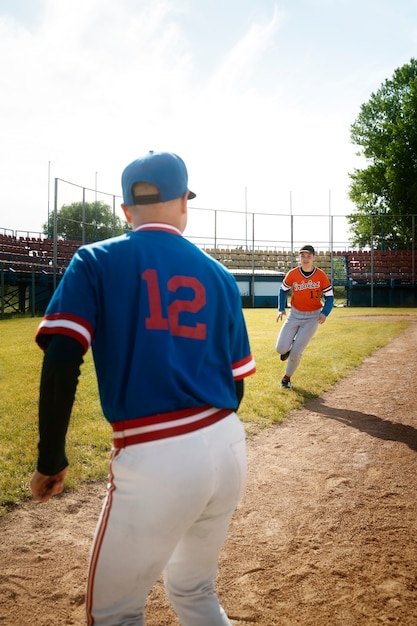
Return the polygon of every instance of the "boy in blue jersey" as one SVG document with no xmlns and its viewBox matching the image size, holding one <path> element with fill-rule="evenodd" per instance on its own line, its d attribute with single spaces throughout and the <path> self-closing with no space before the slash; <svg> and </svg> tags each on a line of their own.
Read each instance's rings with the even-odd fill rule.
<svg viewBox="0 0 417 626">
<path fill-rule="evenodd" d="M 128 165 L 122 174 L 123 209 L 133 231 L 125 235 L 82 247 L 75 254 L 48 307 L 35 339 L 45 352 L 40 383 L 38 465 L 30 483 L 34 499 L 43 502 L 62 491 L 68 467 L 65 440 L 83 356 L 92 347 L 102 409 L 114 432 L 107 493 L 97 527 L 90 558 L 86 602 L 88 626 L 143 626 L 146 597 L 163 570 L 168 597 L 183 626 L 222 626 L 231 625 L 214 591 L 219 553 L 227 535 L 229 524 L 244 487 L 246 472 L 245 432 L 236 412 L 243 396 L 243 379 L 255 371 L 241 306 L 241 297 L 234 279 L 223 266 L 181 236 L 187 222 L 187 200 L 196 196 L 188 188 L 188 174 L 184 163 L 176 154 L 151 152 Z"/>
</svg>

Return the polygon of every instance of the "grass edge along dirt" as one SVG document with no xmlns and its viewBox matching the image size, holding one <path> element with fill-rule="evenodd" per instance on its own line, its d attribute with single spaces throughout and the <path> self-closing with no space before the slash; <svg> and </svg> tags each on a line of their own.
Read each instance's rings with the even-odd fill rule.
<svg viewBox="0 0 417 626">
<path fill-rule="evenodd" d="M 290 411 L 301 407 L 309 400 L 319 396 L 361 363 L 364 358 L 387 343 L 407 326 L 407 317 L 417 312 L 409 309 L 357 309 L 335 308 L 324 325 L 320 326 L 305 352 L 293 380 L 293 391 L 281 390 L 279 384 L 284 367 L 274 348 L 281 323 L 276 323 L 276 309 L 244 309 L 253 354 L 257 364 L 257 373 L 245 381 L 245 396 L 239 411 L 250 439 L 263 429 L 280 423 Z M 40 318 L 21 318 L 0 320 L 0 333 L 2 348 L 0 373 L 0 516 L 29 496 L 29 481 L 35 465 L 38 430 L 37 422 L 39 379 L 42 361 L 42 352 L 35 344 L 34 337 Z M 111 443 L 111 428 L 102 416 L 98 395 L 91 349 L 85 357 L 67 438 L 67 449 L 70 465 L 66 489 L 75 489 L 80 483 L 105 479 Z"/>
</svg>

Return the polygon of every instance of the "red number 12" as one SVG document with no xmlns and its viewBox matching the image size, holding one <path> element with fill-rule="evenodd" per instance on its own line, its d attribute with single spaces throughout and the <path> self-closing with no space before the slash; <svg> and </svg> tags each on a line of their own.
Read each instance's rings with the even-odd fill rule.
<svg viewBox="0 0 417 626">
<path fill-rule="evenodd" d="M 179 323 L 179 316 L 181 312 L 197 313 L 206 303 L 206 294 L 204 286 L 195 277 L 175 276 L 170 279 L 167 284 L 168 290 L 175 293 L 180 287 L 186 287 L 191 288 L 194 292 L 194 298 L 190 300 L 175 299 L 168 307 L 168 319 L 163 317 L 159 284 L 156 270 L 152 269 L 148 269 L 142 273 L 142 278 L 146 281 L 148 290 L 150 314 L 150 317 L 146 318 L 146 328 L 150 330 L 169 330 L 172 335 L 202 340 L 206 338 L 207 329 L 206 324 L 198 323 L 194 326 L 188 326 Z"/>
</svg>

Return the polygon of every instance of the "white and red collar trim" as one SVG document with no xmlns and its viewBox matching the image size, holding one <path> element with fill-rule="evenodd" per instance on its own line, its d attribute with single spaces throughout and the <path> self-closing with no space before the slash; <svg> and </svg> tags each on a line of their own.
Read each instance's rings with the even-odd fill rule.
<svg viewBox="0 0 417 626">
<path fill-rule="evenodd" d="M 180 230 L 173 226 L 168 224 L 162 223 L 148 223 L 140 226 L 136 228 L 134 232 L 146 230 L 157 230 L 161 231 L 170 232 L 181 236 L 182 234 Z"/>
</svg>

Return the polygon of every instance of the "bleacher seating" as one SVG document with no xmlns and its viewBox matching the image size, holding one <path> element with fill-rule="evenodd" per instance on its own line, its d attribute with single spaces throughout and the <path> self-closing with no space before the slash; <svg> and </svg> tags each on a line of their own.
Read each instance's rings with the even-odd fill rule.
<svg viewBox="0 0 417 626">
<path fill-rule="evenodd" d="M 365 284 L 373 282 L 379 284 L 392 284 L 393 281 L 399 284 L 405 284 L 409 285 L 415 283 L 415 253 L 411 250 L 384 250 L 364 251 L 358 251 L 336 252 L 335 256 L 343 256 L 346 260 L 347 272 L 348 278 L 357 284 Z"/>
<path fill-rule="evenodd" d="M 229 269 L 232 270 L 245 269 L 249 270 L 253 269 L 259 271 L 273 271 L 286 274 L 285 273 L 294 266 L 296 260 L 294 256 L 290 251 L 269 250 L 255 249 L 257 250 L 243 249 L 205 248 L 206 253 L 215 258 Z M 321 267 L 326 271 L 330 271 L 330 253 L 317 257 L 317 265 Z"/>
<path fill-rule="evenodd" d="M 340 251 L 331 252 L 322 250 L 317 253 L 315 263 L 329 275 L 333 274 L 336 284 L 366 284 L 371 283 L 393 285 L 393 281 L 398 284 L 415 284 L 415 252 L 410 250 L 374 250 L 372 255 L 370 250 Z M 54 246 L 53 240 L 48 238 L 20 237 L 0 233 L 0 260 L 2 267 L 19 273 L 40 272 L 49 274 L 53 272 Z M 231 270 L 241 270 L 272 271 L 284 274 L 297 263 L 296 256 L 291 251 L 271 249 L 216 248 L 204 248 L 206 253 L 215 258 Z M 60 240 L 57 243 L 57 271 L 63 274 L 74 253 L 80 246 L 81 242 Z"/>
<path fill-rule="evenodd" d="M 31 237 L 17 237 L 0 233 L 0 261 L 3 267 L 16 273 L 30 273 L 33 271 L 38 272 L 49 273 L 53 272 L 54 251 L 54 243 L 52 239 L 46 239 Z M 72 241 L 57 241 L 57 269 L 59 273 L 63 273 L 68 265 L 76 249 L 80 248 L 80 243 Z"/>
<path fill-rule="evenodd" d="M 349 280 L 355 284 L 362 284 L 373 283 L 392 285 L 394 280 L 397 284 L 415 284 L 415 260 L 413 250 L 373 250 L 373 257 L 370 251 L 358 250 L 360 251 L 336 251 L 331 255 L 329 251 L 319 251 L 316 256 L 315 264 L 326 272 L 329 276 L 333 274 L 335 284 L 347 284 Z M 219 249 L 206 249 L 207 253 L 214 257 L 231 270 L 236 269 L 273 270 L 284 274 L 296 264 L 296 256 L 289 251 L 269 250 Z"/>
</svg>

